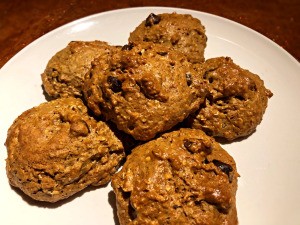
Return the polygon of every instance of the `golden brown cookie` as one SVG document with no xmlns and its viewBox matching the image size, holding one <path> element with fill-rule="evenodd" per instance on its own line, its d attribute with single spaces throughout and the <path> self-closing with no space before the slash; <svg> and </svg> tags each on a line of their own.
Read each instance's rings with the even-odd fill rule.
<svg viewBox="0 0 300 225">
<path fill-rule="evenodd" d="M 116 47 L 110 46 L 105 42 L 99 41 L 71 41 L 67 46 L 67 47 L 58 52 L 50 59 L 42 76 L 43 86 L 45 90 L 48 95 L 55 98 L 62 97 L 82 97 L 82 86 L 84 82 L 84 76 L 89 70 L 91 66 L 91 62 L 97 57 L 107 57 L 110 53 Z"/>
<path fill-rule="evenodd" d="M 148 43 L 141 43 L 137 45 L 126 45 L 109 59 L 104 63 L 95 61 L 93 66 L 87 78 L 84 88 L 84 95 L 89 108 L 98 116 L 101 112 L 106 119 L 114 122 L 119 129 L 131 135 L 137 140 L 141 140 L 145 141 L 154 137 L 158 133 L 168 130 L 178 123 L 182 121 L 191 113 L 198 109 L 200 104 L 203 102 L 205 89 L 202 78 L 198 78 L 191 65 L 182 54 L 163 45 Z"/>
<path fill-rule="evenodd" d="M 206 80 L 208 81 L 210 88 L 210 93 L 207 97 L 205 102 L 196 113 L 189 118 L 189 123 L 192 128 L 196 128 L 204 130 L 208 134 L 217 137 L 219 137 L 231 140 L 251 134 L 262 120 L 265 111 L 267 107 L 268 99 L 273 95 L 271 91 L 265 88 L 264 83 L 258 75 L 254 74 L 247 70 L 243 69 L 234 63 L 230 57 L 219 57 L 210 59 L 198 67 L 199 74 Z"/>
<path fill-rule="evenodd" d="M 118 217 L 121 225 L 133 225 L 168 224 L 172 225 L 178 224 L 233 225 L 237 224 L 236 200 L 237 180 L 238 175 L 234 159 L 212 138 L 206 135 L 202 130 L 183 128 L 179 130 L 164 134 L 159 138 L 146 143 L 135 148 L 128 157 L 121 171 L 115 174 L 112 179 L 112 186 L 116 195 Z"/>
<path fill-rule="evenodd" d="M 64 199 L 82 190 L 90 185 L 97 186 L 106 184 L 111 180 L 111 175 L 115 172 L 124 156 L 124 152 L 122 144 L 110 129 L 104 122 L 97 122 L 87 114 L 87 109 L 83 104 L 81 100 L 74 98 L 61 98 L 45 103 L 24 112 L 17 118 L 9 129 L 6 142 L 8 156 L 6 162 L 7 175 L 11 185 L 19 188 L 26 194 L 34 199 L 41 201 L 54 202 Z"/>
<path fill-rule="evenodd" d="M 207 38 L 205 34 L 205 27 L 202 25 L 200 20 L 191 16 L 187 14 L 167 13 L 160 14 L 156 15 L 152 13 L 130 34 L 129 41 L 130 42 L 138 43 L 143 41 L 145 42 L 160 43 L 178 50 L 185 55 L 190 62 L 195 63 L 199 63 L 204 61 L 204 52 L 206 45 Z"/>
</svg>

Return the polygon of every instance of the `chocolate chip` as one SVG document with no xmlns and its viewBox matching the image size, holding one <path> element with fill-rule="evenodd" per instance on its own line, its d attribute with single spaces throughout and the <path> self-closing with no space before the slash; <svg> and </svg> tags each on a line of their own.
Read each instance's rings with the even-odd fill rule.
<svg viewBox="0 0 300 225">
<path fill-rule="evenodd" d="M 169 53 L 167 52 L 158 52 L 156 53 L 162 56 L 165 56 Z"/>
<path fill-rule="evenodd" d="M 205 72 L 203 76 L 204 79 L 209 79 L 209 77 L 210 73 L 216 70 L 215 68 L 211 68 L 206 71 Z M 211 79 L 211 81 L 210 84 L 212 81 Z"/>
<path fill-rule="evenodd" d="M 231 182 L 232 180 L 230 174 L 231 171 L 232 173 L 233 169 L 230 165 L 214 159 L 213 161 L 212 161 L 215 166 L 216 166 L 229 177 L 229 181 Z"/>
<path fill-rule="evenodd" d="M 175 39 L 171 40 L 172 42 L 172 46 L 174 46 L 178 44 L 179 40 L 180 39 Z"/>
<path fill-rule="evenodd" d="M 159 23 L 161 19 L 160 16 L 156 15 L 153 13 L 152 13 L 146 18 L 145 25 L 146 27 L 149 26 L 151 27 L 152 26 Z"/>
<path fill-rule="evenodd" d="M 123 91 L 122 90 L 122 82 L 115 77 L 111 76 L 108 76 L 107 81 L 109 83 L 110 87 L 111 90 L 116 93 L 119 92 Z"/>
<path fill-rule="evenodd" d="M 131 43 L 124 45 L 121 50 L 130 50 L 135 46 Z"/>
<path fill-rule="evenodd" d="M 175 205 L 173 205 L 173 209 L 176 209 L 180 207 L 181 206 Z"/>
<path fill-rule="evenodd" d="M 190 73 L 186 73 L 186 78 L 187 84 L 189 87 L 192 83 L 192 77 Z"/>
<path fill-rule="evenodd" d="M 245 101 L 245 97 L 240 95 L 236 95 L 238 96 L 235 96 L 235 98 L 241 101 Z"/>
</svg>

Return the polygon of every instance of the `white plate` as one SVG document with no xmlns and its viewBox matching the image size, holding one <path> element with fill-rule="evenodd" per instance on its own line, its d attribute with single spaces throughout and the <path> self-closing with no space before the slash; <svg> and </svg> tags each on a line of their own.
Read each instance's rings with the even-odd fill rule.
<svg viewBox="0 0 300 225">
<path fill-rule="evenodd" d="M 47 34 L 30 44 L 11 59 L 0 71 L 1 132 L 0 141 L 0 180 L 0 224 L 13 225 L 59 224 L 64 225 L 101 224 L 110 225 L 117 224 L 110 184 L 106 187 L 88 191 L 62 204 L 42 204 L 31 201 L 19 192 L 9 186 L 5 171 L 6 149 L 4 145 L 7 130 L 15 118 L 25 110 L 37 105 L 45 100 L 42 90 L 40 76 L 51 56 L 66 46 L 69 41 L 76 40 L 101 40 L 120 45 L 125 44 L 131 31 L 152 12 L 156 13 L 169 12 L 188 13 L 200 19 L 207 29 L 208 43 L 206 50 L 206 58 L 221 56 L 230 56 L 240 66 L 260 75 L 266 86 L 272 90 L 275 95 L 271 98 L 263 120 L 255 133 L 245 140 L 222 146 L 235 158 L 240 176 L 237 197 L 238 216 L 241 225 L 295 225 L 300 223 L 300 175 L 300 143 L 299 139 L 300 129 L 299 115 L 300 107 L 298 98 L 300 94 L 300 67 L 298 62 L 284 50 L 267 38 L 248 28 L 226 19 L 205 13 L 189 10 L 173 8 L 147 7 L 117 10 L 90 16 L 73 22 L 59 28 Z"/>
</svg>

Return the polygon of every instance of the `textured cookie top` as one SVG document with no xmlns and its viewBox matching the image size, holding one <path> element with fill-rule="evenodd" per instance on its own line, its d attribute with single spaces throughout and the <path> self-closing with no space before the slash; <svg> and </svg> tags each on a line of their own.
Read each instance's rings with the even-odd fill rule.
<svg viewBox="0 0 300 225">
<path fill-rule="evenodd" d="M 130 33 L 129 42 L 145 42 L 160 43 L 178 50 L 185 55 L 190 62 L 195 63 L 204 62 L 204 50 L 206 46 L 207 38 L 205 34 L 205 27 L 202 25 L 200 20 L 191 16 L 187 14 L 167 13 L 155 15 L 156 14 L 151 13 L 134 31 Z"/>
<path fill-rule="evenodd" d="M 71 41 L 67 46 L 67 47 L 58 52 L 50 59 L 42 76 L 43 85 L 45 90 L 49 96 L 56 98 L 61 97 L 78 97 L 82 96 L 82 86 L 84 82 L 84 76 L 89 70 L 91 66 L 91 62 L 97 57 L 107 57 L 110 53 L 110 51 L 116 47 L 110 46 L 105 42 L 99 41 L 92 41 L 88 42 L 82 41 Z"/>
<path fill-rule="evenodd" d="M 84 92 L 88 105 L 96 114 L 102 112 L 106 119 L 112 120 L 116 124 L 118 128 L 133 136 L 136 140 L 148 140 L 154 137 L 158 133 L 165 131 L 169 129 L 186 118 L 190 113 L 195 111 L 204 100 L 205 86 L 201 77 L 200 80 L 190 64 L 182 54 L 167 47 L 162 45 L 147 43 L 143 43 L 136 45 L 125 45 L 122 50 L 113 55 L 108 62 L 95 63 L 87 79 Z"/>
<path fill-rule="evenodd" d="M 114 175 L 112 179 L 112 185 L 116 194 L 119 220 L 121 225 L 130 224 L 203 224 L 218 225 L 237 224 L 237 219 L 235 201 L 235 196 L 237 188 L 237 174 L 235 162 L 231 156 L 224 150 L 220 146 L 213 138 L 207 136 L 203 131 L 184 128 L 177 131 L 163 134 L 160 138 L 153 140 L 135 148 L 128 157 L 121 171 Z"/>
<path fill-rule="evenodd" d="M 200 109 L 196 114 L 192 116 L 190 121 L 193 128 L 200 128 L 210 135 L 224 138 L 231 140 L 251 134 L 262 120 L 263 115 L 267 107 L 268 99 L 272 96 L 272 92 L 265 87 L 263 82 L 258 75 L 254 74 L 247 70 L 243 69 L 234 63 L 231 58 L 227 57 L 211 58 L 204 63 L 199 65 L 198 69 L 199 73 L 204 79 L 208 81 L 210 88 L 210 93 L 206 99 L 205 104 L 202 105 Z"/>
<path fill-rule="evenodd" d="M 103 185 L 109 182 L 111 176 L 116 170 L 116 168 L 124 157 L 124 153 L 122 144 L 106 124 L 102 122 L 97 122 L 87 114 L 87 109 L 79 99 L 71 98 L 63 98 L 42 104 L 26 111 L 17 118 L 9 129 L 6 142 L 8 157 L 6 161 L 7 174 L 11 185 L 18 187 L 35 200 L 54 202 L 68 197 L 90 185 Z"/>
</svg>

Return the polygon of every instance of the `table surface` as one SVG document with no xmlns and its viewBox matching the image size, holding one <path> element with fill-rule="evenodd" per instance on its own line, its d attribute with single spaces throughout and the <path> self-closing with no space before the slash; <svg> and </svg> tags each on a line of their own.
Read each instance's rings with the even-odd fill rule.
<svg viewBox="0 0 300 225">
<path fill-rule="evenodd" d="M 259 32 L 275 42 L 289 52 L 295 58 L 299 61 L 300 57 L 300 0 L 267 0 L 263 1 L 257 0 L 246 1 L 238 0 L 153 0 L 149 1 L 141 0 L 67 0 L 62 1 L 52 0 L 45 0 L 41 1 L 37 0 L 0 0 L 0 68 L 12 57 L 23 48 L 39 37 L 60 26 L 77 19 L 85 16 L 110 10 L 132 7 L 149 6 L 162 6 L 177 7 L 196 10 L 213 14 L 224 17 L 242 24 Z"/>
</svg>

